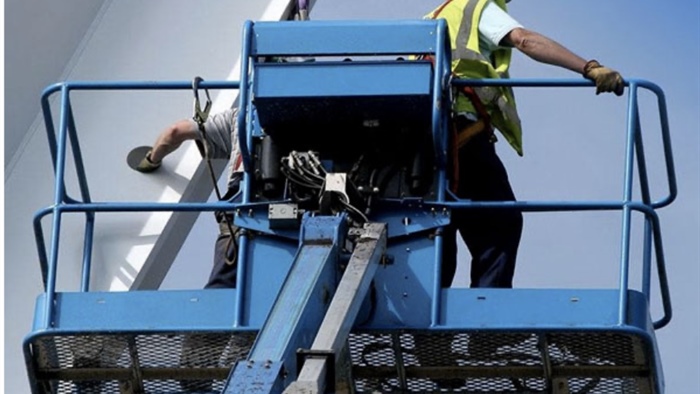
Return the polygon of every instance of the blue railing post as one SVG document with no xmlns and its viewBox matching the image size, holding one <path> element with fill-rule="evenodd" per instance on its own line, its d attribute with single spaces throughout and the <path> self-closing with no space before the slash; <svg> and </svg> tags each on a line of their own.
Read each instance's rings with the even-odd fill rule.
<svg viewBox="0 0 700 394">
<path fill-rule="evenodd" d="M 434 148 L 438 164 L 437 194 L 436 198 L 438 202 L 444 202 L 447 185 L 447 177 L 446 173 L 448 164 L 447 153 L 449 131 L 448 130 L 448 104 L 445 94 L 449 94 L 451 69 L 449 53 L 449 41 L 446 21 L 439 18 L 437 25 L 437 31 L 433 82 L 432 93 L 433 97 L 432 120 L 432 132 Z M 431 305 L 431 326 L 438 326 L 442 300 L 441 278 L 444 244 L 443 231 L 441 227 L 435 237 L 435 262 L 433 274 L 434 278 Z"/>
<path fill-rule="evenodd" d="M 246 264 L 249 238 L 245 231 L 239 236 L 238 245 L 236 281 L 236 287 L 238 294 L 235 301 L 235 312 L 234 327 L 239 327 L 243 325 L 243 321 L 244 305 L 243 301 L 245 292 L 246 292 L 245 279 L 247 275 L 247 262 Z"/>
<path fill-rule="evenodd" d="M 53 307 L 55 296 L 60 232 L 62 213 L 62 207 L 65 200 L 65 185 L 64 181 L 66 150 L 66 144 L 68 121 L 68 108 L 70 104 L 69 90 L 67 85 L 63 84 L 61 88 L 61 101 L 59 129 L 56 150 L 56 164 L 55 169 L 56 175 L 56 179 L 54 195 L 53 218 L 51 249 L 49 260 L 46 291 L 47 295 L 46 300 L 44 318 L 44 327 L 48 328 L 53 325 Z"/>
<path fill-rule="evenodd" d="M 48 276 L 49 264 L 43 230 L 41 223 L 42 218 L 52 212 L 51 208 L 44 208 L 35 214 L 33 221 L 33 226 L 37 250 L 40 266 L 42 278 L 42 281 L 45 291 L 48 283 Z"/>
<path fill-rule="evenodd" d="M 85 169 L 73 114 L 72 106 L 68 102 L 67 106 L 68 122 L 67 134 L 71 144 L 71 148 L 81 195 L 82 202 L 86 203 L 90 203 L 91 199 L 87 181 L 87 176 Z M 85 292 L 89 291 L 91 266 L 92 260 L 92 248 L 94 236 L 94 227 L 95 217 L 94 212 L 85 211 L 86 221 L 84 236 L 83 261 L 82 268 L 81 291 Z M 67 83 L 68 89 L 70 92 L 70 83 Z"/>
<path fill-rule="evenodd" d="M 434 279 L 432 293 L 433 293 L 433 297 L 431 301 L 431 327 L 438 327 L 441 323 L 439 319 L 440 315 L 441 307 L 442 283 L 441 283 L 443 256 L 444 241 L 443 228 L 439 228 L 435 238 L 435 261 L 433 273 Z"/>
<path fill-rule="evenodd" d="M 450 88 L 444 83 L 449 75 L 450 68 L 447 48 L 439 44 L 448 42 L 447 35 L 447 28 L 445 20 L 439 18 L 437 26 L 437 37 L 435 53 L 434 75 L 433 80 L 433 108 L 432 117 L 433 141 L 435 147 L 435 151 L 439 167 L 444 168 L 447 164 L 447 135 L 446 130 L 442 128 L 445 114 L 445 106 L 443 94 L 444 90 Z"/>
<path fill-rule="evenodd" d="M 627 320 L 627 305 L 628 299 L 629 277 L 630 243 L 631 237 L 631 210 L 629 205 L 633 200 L 634 164 L 634 149 L 636 138 L 635 138 L 638 127 L 637 120 L 637 91 L 635 82 L 629 82 L 628 105 L 624 166 L 623 195 L 622 224 L 621 256 L 619 274 L 619 297 L 618 324 L 623 325 Z"/>
<path fill-rule="evenodd" d="M 639 175 L 640 189 L 642 201 L 645 205 L 651 206 L 651 199 L 646 162 L 641 125 L 638 107 L 636 113 L 635 150 Z M 643 235 L 644 237 L 643 241 L 642 264 L 642 292 L 646 297 L 650 302 L 651 288 L 651 277 L 650 273 L 652 264 L 651 259 L 651 226 L 648 219 L 645 214 Z"/>
<path fill-rule="evenodd" d="M 252 32 L 253 22 L 249 20 L 244 23 L 242 42 L 241 69 L 241 74 L 239 98 L 239 110 L 237 122 L 238 128 L 238 137 L 244 168 L 246 174 L 252 171 L 252 161 L 248 142 L 247 121 L 249 108 L 248 107 L 248 101 L 250 85 L 250 59 L 252 43 Z M 249 201 L 245 198 L 249 196 L 248 186 L 244 190 L 244 202 Z M 244 174 L 244 181 L 247 186 L 249 181 Z"/>
</svg>

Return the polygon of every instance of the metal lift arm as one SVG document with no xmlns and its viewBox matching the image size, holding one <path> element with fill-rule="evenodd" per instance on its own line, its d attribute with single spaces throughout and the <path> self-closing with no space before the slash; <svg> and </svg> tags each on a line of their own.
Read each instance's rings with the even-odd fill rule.
<svg viewBox="0 0 700 394">
<path fill-rule="evenodd" d="M 386 224 L 369 224 L 363 230 L 339 286 L 336 289 L 336 273 L 339 266 L 339 253 L 345 238 L 344 226 L 347 218 L 343 215 L 331 217 L 308 217 L 304 222 L 302 243 L 291 270 L 247 360 L 237 364 L 224 391 L 225 394 L 254 393 L 280 393 L 298 368 L 297 350 L 311 347 L 298 383 L 290 388 L 286 393 L 303 392 L 300 387 L 315 387 L 315 391 L 305 392 L 324 392 L 325 380 L 335 381 L 335 376 L 328 373 L 345 343 L 368 289 L 378 262 L 386 246 Z M 311 345 L 313 333 L 317 337 Z M 333 356 L 327 359 L 326 354 Z M 331 293 L 335 293 L 331 301 Z"/>
<path fill-rule="evenodd" d="M 298 378 L 294 383 L 285 390 L 284 394 L 322 393 L 332 388 L 336 378 L 332 373 L 334 366 L 340 364 L 341 352 L 347 342 L 347 338 L 359 312 L 361 305 L 367 294 L 373 277 L 379 263 L 386 249 L 386 224 L 376 223 L 370 223 L 365 226 L 347 267 L 310 350 L 305 353 L 306 358 Z"/>
</svg>

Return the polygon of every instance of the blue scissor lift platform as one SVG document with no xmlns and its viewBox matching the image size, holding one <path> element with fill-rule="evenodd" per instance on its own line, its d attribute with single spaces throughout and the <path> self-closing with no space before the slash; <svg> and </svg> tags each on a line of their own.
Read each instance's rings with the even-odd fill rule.
<svg viewBox="0 0 700 394">
<path fill-rule="evenodd" d="M 620 202 L 475 202 L 456 199 L 447 192 L 447 121 L 451 85 L 496 85 L 505 81 L 451 81 L 445 21 L 247 22 L 244 28 L 242 75 L 239 82 L 201 82 L 199 88 L 240 88 L 239 130 L 246 173 L 236 202 L 170 204 L 93 202 L 89 195 L 69 98 L 71 90 L 126 89 L 189 89 L 188 83 L 99 83 L 66 82 L 47 89 L 42 100 L 57 179 L 55 204 L 39 212 L 34 220 L 46 291 L 37 300 L 35 324 L 23 343 L 32 393 L 275 393 L 352 392 L 571 393 L 663 393 L 663 377 L 654 332 L 670 321 L 670 306 L 658 219 L 655 210 L 671 203 L 676 193 L 663 92 L 650 82 L 630 80 L 625 194 Z M 619 210 L 623 217 L 620 287 L 611 289 L 476 289 L 440 288 L 442 228 L 449 224 L 452 210 L 481 208 L 550 211 Z M 234 223 L 244 230 L 239 241 L 238 280 L 236 289 L 114 292 L 88 291 L 94 216 L 104 212 L 143 211 L 213 211 L 219 209 L 233 212 Z M 670 194 L 662 201 L 650 202 L 637 105 L 637 89 L 648 89 L 658 96 Z M 61 214 L 82 211 L 86 218 L 86 248 L 81 289 L 75 292 L 56 292 L 57 255 Z M 640 291 L 629 288 L 630 217 L 633 211 L 645 216 L 643 287 Z M 649 306 L 651 260 L 656 261 L 664 311 L 663 319 L 652 321 Z M 80 180 L 80 200 L 69 197 L 63 184 L 67 148 L 69 142 Z M 591 86 L 587 81 L 509 80 L 510 86 Z M 61 92 L 61 123 L 56 134 L 47 97 Z M 54 220 L 49 254 L 46 250 L 40 220 L 50 214 Z M 643 201 L 631 198 L 635 152 Z M 313 173 L 292 186 L 296 164 Z M 407 59 L 411 55 L 430 55 L 434 61 Z M 276 163 L 292 163 L 281 172 Z"/>
</svg>

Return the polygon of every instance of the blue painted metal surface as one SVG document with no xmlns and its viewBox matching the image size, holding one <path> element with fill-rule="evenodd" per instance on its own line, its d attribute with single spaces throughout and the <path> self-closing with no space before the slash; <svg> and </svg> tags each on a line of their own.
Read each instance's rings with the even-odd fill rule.
<svg viewBox="0 0 700 394">
<path fill-rule="evenodd" d="M 408 21 L 316 21 L 271 23 L 263 22 L 245 22 L 243 36 L 243 55 L 241 69 L 241 94 L 239 118 L 239 141 L 248 141 L 241 149 L 246 174 L 251 172 L 252 161 L 250 157 L 253 133 L 249 131 L 253 124 L 247 104 L 250 97 L 257 97 L 250 89 L 255 82 L 256 69 L 267 66 L 255 61 L 261 57 L 310 56 L 339 56 L 354 55 L 365 56 L 398 54 L 409 55 L 430 54 L 435 60 L 436 71 L 430 80 L 432 87 L 432 120 L 435 152 L 438 162 L 444 166 L 447 161 L 447 120 L 446 116 L 448 83 L 450 76 L 450 50 L 445 20 L 429 21 Z M 362 78 L 354 78 L 355 83 L 363 83 L 366 78 L 373 78 L 372 74 L 362 73 Z M 301 41 L 292 43 L 288 37 L 304 37 Z M 396 67 L 389 62 L 383 62 L 383 68 Z M 440 171 L 441 186 L 444 184 L 444 171 Z M 356 67 L 346 67 L 346 73 L 352 73 Z M 378 86 L 386 86 L 387 80 L 379 80 Z M 246 176 L 243 183 L 250 187 L 250 179 Z M 244 190 L 244 203 L 249 202 L 249 197 Z M 406 82 L 406 78 L 389 78 L 399 80 Z M 322 115 L 323 111 L 316 111 L 315 115 Z M 312 84 L 317 88 L 323 84 Z M 444 195 L 439 190 L 440 198 Z M 408 66 L 411 70 L 417 67 Z"/>
<path fill-rule="evenodd" d="M 347 62 L 318 61 L 295 63 L 262 63 L 254 67 L 253 88 L 258 119 L 261 126 L 271 135 L 272 131 L 288 133 L 292 131 L 319 129 L 328 132 L 335 129 L 352 126 L 360 128 L 368 118 L 380 125 L 395 123 L 409 126 L 423 123 L 428 129 L 431 115 L 432 67 L 428 61 L 380 62 L 359 61 Z M 407 113 L 405 108 L 415 108 Z"/>
<path fill-rule="evenodd" d="M 378 63 L 369 61 L 353 61 L 350 67 L 348 62 L 325 61 L 327 62 L 303 62 L 291 64 L 277 63 L 259 64 L 255 69 L 254 91 L 256 104 L 267 97 L 283 98 L 296 97 L 343 97 L 352 98 L 378 95 L 387 96 L 397 96 L 396 100 L 412 95 L 423 95 L 427 96 L 431 93 L 432 67 L 430 62 L 424 61 Z"/>
<path fill-rule="evenodd" d="M 434 270 L 435 246 L 428 234 L 423 234 L 408 238 L 400 238 L 389 242 L 387 246 L 387 255 L 391 263 L 378 268 L 375 274 L 375 289 L 377 296 L 375 311 L 368 323 L 376 327 L 397 327 L 402 326 L 408 328 L 419 327 L 423 328 L 431 326 L 431 315 L 434 284 L 440 281 L 433 274 Z"/>
<path fill-rule="evenodd" d="M 630 301 L 630 314 L 623 325 L 618 323 L 617 308 L 617 292 L 613 289 L 596 290 L 586 289 L 444 289 L 441 314 L 446 320 L 441 324 L 442 328 L 459 327 L 467 329 L 509 329 L 524 330 L 575 328 L 586 329 L 618 329 L 627 324 L 645 332 L 650 328 L 647 323 L 648 313 L 648 306 L 643 296 L 636 291 Z M 460 312 L 469 311 L 468 316 Z"/>
<path fill-rule="evenodd" d="M 226 388 L 222 394 L 257 394 L 280 393 L 284 390 L 284 381 L 283 377 L 285 373 L 284 364 L 278 361 L 265 360 L 261 362 L 256 362 L 252 359 L 245 362 L 239 362 L 235 367 L 232 374 L 233 379 L 229 381 Z"/>
<path fill-rule="evenodd" d="M 332 21 L 276 22 L 256 22 L 253 46 L 249 53 L 254 56 L 282 55 L 280 56 L 309 55 L 339 56 L 363 54 L 390 55 L 434 53 L 439 50 L 438 45 L 445 42 L 436 38 L 441 25 L 434 21 L 412 20 L 376 21 Z"/>
<path fill-rule="evenodd" d="M 193 327 L 203 331 L 229 330 L 233 327 L 234 317 L 234 302 L 238 295 L 236 289 L 210 289 L 202 290 L 111 292 L 66 292 L 58 293 L 55 299 L 57 308 L 53 317 L 53 326 L 51 330 L 65 333 L 85 331 L 91 332 L 102 331 L 191 331 Z M 42 331 L 46 329 L 41 323 L 41 317 L 46 308 L 47 297 L 44 293 L 37 299 L 34 331 Z M 263 321 L 257 321 L 249 329 L 259 329 Z"/>
<path fill-rule="evenodd" d="M 297 348 L 309 348 L 337 286 L 340 249 L 346 233 L 346 216 L 333 217 L 304 217 L 300 246 L 288 275 L 281 289 L 266 321 L 259 333 L 245 367 L 240 365 L 233 370 L 224 393 L 230 394 L 263 392 L 268 393 L 278 392 L 274 388 L 286 386 L 295 375 Z M 266 363 L 274 363 L 283 366 L 288 373 L 282 374 L 279 368 L 259 368 Z M 251 365 L 255 370 L 255 384 L 251 384 Z"/>
<path fill-rule="evenodd" d="M 240 301 L 245 310 L 243 317 L 239 324 L 243 326 L 255 326 L 260 327 L 265 320 L 292 265 L 299 245 L 297 240 L 293 241 L 286 241 L 277 237 L 267 237 L 257 234 L 254 241 L 249 243 L 247 257 L 253 264 L 248 264 L 246 272 L 247 276 L 243 281 L 248 284 L 243 291 L 244 295 Z M 264 283 L 264 286 L 259 285 Z"/>
</svg>

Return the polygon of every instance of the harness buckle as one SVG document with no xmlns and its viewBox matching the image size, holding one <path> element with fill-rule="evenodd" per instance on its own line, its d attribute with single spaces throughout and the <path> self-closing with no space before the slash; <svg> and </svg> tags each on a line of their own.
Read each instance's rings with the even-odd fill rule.
<svg viewBox="0 0 700 394">
<path fill-rule="evenodd" d="M 203 79 L 198 76 L 193 79 L 192 86 L 193 91 L 194 95 L 194 115 L 193 119 L 200 125 L 206 122 L 209 115 L 211 109 L 212 103 L 208 89 L 204 89 L 206 96 L 206 102 L 203 109 L 201 108 L 199 94 L 199 86 Z"/>
</svg>

